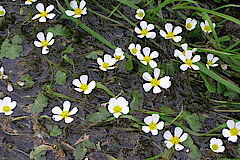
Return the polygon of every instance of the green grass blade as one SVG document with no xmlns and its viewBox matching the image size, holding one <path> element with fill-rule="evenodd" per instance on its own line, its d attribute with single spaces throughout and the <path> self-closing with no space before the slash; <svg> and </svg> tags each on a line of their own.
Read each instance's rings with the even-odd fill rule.
<svg viewBox="0 0 240 160">
<path fill-rule="evenodd" d="M 115 97 L 116 97 L 107 87 L 102 84 L 98 82 L 96 84 L 96 88 L 102 89 L 103 90 L 109 94 L 110 96 Z"/>
<path fill-rule="evenodd" d="M 224 79 L 217 74 L 211 70 L 206 68 L 202 63 L 198 63 L 196 64 L 200 67 L 200 71 L 207 75 L 213 79 L 224 85 L 230 89 L 240 94 L 240 88 L 234 84 Z"/>
<path fill-rule="evenodd" d="M 132 8 L 137 10 L 138 8 L 139 10 L 139 7 L 132 3 L 128 0 L 117 0 L 117 1 L 126 5 Z"/>
<path fill-rule="evenodd" d="M 205 52 L 212 53 L 217 55 L 228 56 L 240 56 L 240 55 L 237 55 L 225 52 L 211 49 L 202 48 L 198 48 L 197 51 L 198 52 Z"/>
<path fill-rule="evenodd" d="M 215 11 L 223 8 L 230 7 L 240 7 L 240 5 L 230 4 L 226 5 L 224 5 L 217 8 L 213 9 Z"/>
</svg>

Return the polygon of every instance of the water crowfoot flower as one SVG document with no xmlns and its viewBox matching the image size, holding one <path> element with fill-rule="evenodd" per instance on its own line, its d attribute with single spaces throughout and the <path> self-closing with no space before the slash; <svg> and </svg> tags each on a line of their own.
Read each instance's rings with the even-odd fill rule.
<svg viewBox="0 0 240 160">
<path fill-rule="evenodd" d="M 223 136 L 229 139 L 227 140 L 229 141 L 236 142 L 238 138 L 237 136 L 240 136 L 240 121 L 235 123 L 233 120 L 228 120 L 227 123 L 227 125 L 230 130 L 227 129 L 223 129 L 222 132 Z"/>
<path fill-rule="evenodd" d="M 136 13 L 135 18 L 141 20 L 144 18 L 145 14 L 144 10 L 142 9 L 137 9 Z"/>
<path fill-rule="evenodd" d="M 166 140 L 164 142 L 169 149 L 173 146 L 175 146 L 175 149 L 178 151 L 182 150 L 183 148 L 184 150 L 184 146 L 178 143 L 185 141 L 187 139 L 188 135 L 187 133 L 182 134 L 183 132 L 183 130 L 179 127 L 175 127 L 174 132 L 174 136 L 172 135 L 170 131 L 166 131 L 163 136 Z"/>
<path fill-rule="evenodd" d="M 215 64 L 217 60 L 218 62 L 219 58 L 218 57 L 214 57 L 214 55 L 212 54 L 208 54 L 207 57 L 207 62 L 206 66 L 209 70 L 211 65 L 211 67 L 216 67 L 220 64 Z"/>
<path fill-rule="evenodd" d="M 5 97 L 2 99 L 0 99 L 0 113 L 4 113 L 4 115 L 10 115 L 14 112 L 12 110 L 16 107 L 17 103 L 16 101 L 12 101 L 10 97 Z"/>
<path fill-rule="evenodd" d="M 115 60 L 118 61 L 123 60 L 125 58 L 124 53 L 121 48 L 117 47 L 115 50 L 114 56 L 113 54 Z"/>
<path fill-rule="evenodd" d="M 113 113 L 113 115 L 116 119 L 117 118 L 121 115 L 123 114 L 127 114 L 129 112 L 128 101 L 123 97 L 119 97 L 117 98 L 111 98 L 109 101 L 108 109 L 110 113 Z"/>
<path fill-rule="evenodd" d="M 142 38 L 144 37 L 154 39 L 156 37 L 156 33 L 154 32 L 149 32 L 154 29 L 154 25 L 152 24 L 147 24 L 147 22 L 145 21 L 141 21 L 140 23 L 141 29 L 137 28 L 139 27 L 135 27 L 135 29 L 134 29 L 137 34 L 140 34 L 136 37 Z"/>
<path fill-rule="evenodd" d="M 196 27 L 197 21 L 195 19 L 187 18 L 186 20 L 186 24 L 185 25 L 186 29 L 190 31 L 194 29 Z"/>
<path fill-rule="evenodd" d="M 152 78 L 150 74 L 147 72 L 144 73 L 142 77 L 145 81 L 149 81 L 151 83 L 147 83 L 143 84 L 143 87 L 146 92 L 150 91 L 150 90 L 153 86 L 153 92 L 154 94 L 162 92 L 161 91 L 160 87 L 161 87 L 165 89 L 169 88 L 171 85 L 170 77 L 168 76 L 166 76 L 162 78 L 158 79 L 160 74 L 160 69 L 156 68 L 154 70 L 154 78 Z"/>
<path fill-rule="evenodd" d="M 104 62 L 101 58 L 97 58 L 97 63 L 99 64 L 99 68 L 104 71 L 106 71 L 110 69 L 114 69 L 116 67 L 110 67 L 113 66 L 116 62 L 115 58 L 112 58 L 111 55 L 107 54 L 105 54 L 104 57 Z"/>
<path fill-rule="evenodd" d="M 152 135 L 156 135 L 158 134 L 158 130 L 162 130 L 164 126 L 164 122 L 162 121 L 158 123 L 160 116 L 157 114 L 152 114 L 152 116 L 148 116 L 144 118 L 144 122 L 149 126 L 142 126 L 142 130 L 146 133 L 149 133 L 151 130 Z"/>
<path fill-rule="evenodd" d="M 183 51 L 181 51 L 177 49 L 174 50 L 174 55 L 175 57 L 179 57 L 180 55 L 184 55 L 185 57 L 185 54 L 188 49 L 188 44 L 186 43 L 182 44 L 181 45 L 181 49 L 182 47 Z M 198 50 L 195 48 L 190 51 L 193 53 L 197 51 Z"/>
<path fill-rule="evenodd" d="M 4 74 L 4 68 L 2 66 L 0 69 L 0 79 L 8 79 L 8 76 Z"/>
<path fill-rule="evenodd" d="M 8 83 L 7 87 L 7 91 L 10 92 L 12 92 L 14 90 L 12 85 L 9 83 Z"/>
<path fill-rule="evenodd" d="M 84 94 L 88 94 L 92 92 L 92 91 L 95 87 L 96 86 L 96 82 L 94 81 L 92 81 L 88 84 L 87 85 L 88 77 L 87 75 L 81 75 L 79 79 L 74 79 L 72 82 L 73 85 L 77 87 L 78 88 L 73 88 L 77 91 L 80 92 L 84 92 Z"/>
<path fill-rule="evenodd" d="M 5 15 L 6 14 L 6 10 L 2 7 L 4 6 L 0 6 L 0 17 Z"/>
<path fill-rule="evenodd" d="M 131 43 L 128 48 L 131 53 L 136 56 L 136 55 L 140 54 L 141 50 L 141 45 L 140 44 L 136 44 L 136 45 L 133 43 Z"/>
<path fill-rule="evenodd" d="M 201 59 L 200 55 L 195 55 L 192 59 L 192 52 L 188 50 L 188 51 L 185 52 L 185 57 L 184 55 L 180 55 L 179 58 L 185 63 L 181 65 L 180 68 L 181 70 L 185 71 L 189 68 L 192 68 L 194 70 L 199 70 L 199 67 L 193 63 L 200 61 L 199 60 Z"/>
<path fill-rule="evenodd" d="M 56 106 L 52 109 L 52 113 L 55 114 L 57 114 L 52 116 L 52 117 L 54 121 L 59 121 L 63 119 L 65 120 L 65 123 L 71 123 L 74 119 L 68 116 L 70 116 L 76 114 L 78 112 L 78 108 L 76 107 L 75 107 L 70 111 L 69 111 L 71 104 L 69 101 L 64 101 L 63 106 L 63 111 L 60 107 Z"/>
<path fill-rule="evenodd" d="M 210 147 L 212 150 L 212 151 L 217 153 L 222 152 L 225 150 L 225 146 L 224 148 L 223 143 L 221 139 L 213 138 L 210 140 Z"/>
<path fill-rule="evenodd" d="M 26 0 L 25 3 L 27 5 L 31 5 L 32 3 L 38 1 L 36 0 Z"/>
<path fill-rule="evenodd" d="M 48 46 L 53 45 L 53 44 L 55 40 L 53 39 L 51 38 L 53 38 L 53 34 L 52 32 L 48 32 L 46 38 L 45 37 L 43 32 L 39 32 L 36 36 L 37 37 L 39 41 L 34 41 L 34 45 L 37 47 L 43 47 L 42 50 L 42 54 L 46 54 L 50 52 L 49 51 Z"/>
<path fill-rule="evenodd" d="M 153 68 L 157 67 L 157 63 L 151 59 L 157 58 L 159 55 L 160 54 L 156 51 L 152 51 L 154 52 L 150 53 L 150 49 L 149 47 L 145 47 L 144 49 L 143 47 L 143 51 L 142 49 L 144 55 L 140 54 L 141 53 L 137 54 L 137 57 L 140 61 L 142 63 L 145 65 L 149 64 L 151 67 L 152 68 Z"/>
<path fill-rule="evenodd" d="M 171 23 L 167 23 L 166 25 L 165 23 L 165 30 L 168 32 L 166 32 L 162 30 L 159 31 L 160 35 L 166 39 L 172 39 L 176 42 L 177 42 L 181 41 L 182 37 L 180 36 L 175 36 L 178 34 L 182 32 L 182 28 L 179 26 L 178 26 L 173 29 L 173 25 Z"/>
<path fill-rule="evenodd" d="M 47 17 L 49 19 L 53 19 L 56 15 L 53 13 L 48 13 L 51 12 L 54 8 L 54 6 L 53 5 L 49 5 L 46 9 L 46 11 L 44 6 L 43 3 L 39 3 L 36 5 L 36 9 L 41 13 L 35 15 L 32 19 L 33 20 L 40 18 L 39 21 L 40 22 L 46 22 Z"/>
<path fill-rule="evenodd" d="M 206 22 L 201 22 L 200 25 L 202 29 L 206 34 L 207 32 L 207 34 L 212 32 L 211 28 L 207 20 L 204 21 Z M 212 24 L 215 29 L 216 24 L 214 23 L 212 23 Z"/>
<path fill-rule="evenodd" d="M 74 1 L 76 0 L 72 1 L 71 0 L 70 5 L 74 11 L 70 10 L 66 10 L 65 12 L 67 16 L 74 16 L 72 17 L 77 18 L 81 17 L 81 15 L 83 15 L 87 14 L 87 8 L 84 6 L 86 6 L 86 2 L 83 0 L 80 2 L 79 7 L 76 1 Z"/>
</svg>

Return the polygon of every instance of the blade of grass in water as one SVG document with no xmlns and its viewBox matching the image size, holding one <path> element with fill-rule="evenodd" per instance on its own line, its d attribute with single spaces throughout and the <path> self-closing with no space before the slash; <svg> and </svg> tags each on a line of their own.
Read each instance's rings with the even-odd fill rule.
<svg viewBox="0 0 240 160">
<path fill-rule="evenodd" d="M 128 0 L 117 0 L 117 1 L 122 3 L 126 5 L 131 7 L 132 8 L 137 10 L 138 8 L 139 10 L 139 7 L 132 3 Z"/>
</svg>

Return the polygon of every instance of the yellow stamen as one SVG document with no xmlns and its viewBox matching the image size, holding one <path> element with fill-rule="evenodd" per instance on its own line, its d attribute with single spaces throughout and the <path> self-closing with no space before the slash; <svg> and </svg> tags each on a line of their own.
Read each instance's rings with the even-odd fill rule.
<svg viewBox="0 0 240 160">
<path fill-rule="evenodd" d="M 6 113 L 8 112 L 12 109 L 8 106 L 5 106 L 1 109 Z"/>
<path fill-rule="evenodd" d="M 136 54 L 137 53 L 137 49 L 135 48 L 134 48 L 131 50 L 132 54 Z"/>
<path fill-rule="evenodd" d="M 141 35 L 146 36 L 148 34 L 148 30 L 147 29 L 143 29 L 142 31 L 141 29 Z"/>
<path fill-rule="evenodd" d="M 231 128 L 230 131 L 231 136 L 235 136 L 239 135 L 239 131 L 240 133 L 239 129 L 235 128 Z"/>
<path fill-rule="evenodd" d="M 152 86 L 155 87 L 159 86 L 160 84 L 160 80 L 159 80 L 155 78 L 151 80 L 150 81 Z"/>
<path fill-rule="evenodd" d="M 63 118 L 68 118 L 70 114 L 69 115 L 69 111 L 61 111 L 63 112 L 59 115 Z"/>
<path fill-rule="evenodd" d="M 45 40 L 44 39 L 41 43 L 41 44 L 43 47 L 47 47 L 49 43 L 49 41 Z"/>
<path fill-rule="evenodd" d="M 206 63 L 210 66 L 214 64 L 211 60 L 210 60 Z"/>
<path fill-rule="evenodd" d="M 187 59 L 184 63 L 189 66 L 191 66 L 193 63 L 192 59 Z"/>
<path fill-rule="evenodd" d="M 205 26 L 204 29 L 206 32 L 212 31 L 211 30 L 210 26 Z"/>
<path fill-rule="evenodd" d="M 218 150 L 219 146 L 217 144 L 213 144 L 212 147 L 213 150 Z"/>
<path fill-rule="evenodd" d="M 89 88 L 87 84 L 81 84 L 80 89 L 84 91 L 88 90 L 88 88 Z"/>
<path fill-rule="evenodd" d="M 77 8 L 74 10 L 74 14 L 77 15 L 81 15 L 82 13 L 82 9 L 81 8 Z"/>
<path fill-rule="evenodd" d="M 143 59 L 143 61 L 148 63 L 151 62 L 152 58 L 149 56 L 145 56 Z"/>
<path fill-rule="evenodd" d="M 122 109 L 122 107 L 121 107 L 118 105 L 119 106 L 115 106 L 113 109 L 114 112 L 117 113 L 121 113 Z"/>
<path fill-rule="evenodd" d="M 110 65 L 109 64 L 109 63 L 104 62 L 102 65 L 102 66 L 104 69 L 108 69 Z"/>
<path fill-rule="evenodd" d="M 143 12 L 140 12 L 137 14 L 139 17 L 143 17 L 144 16 Z"/>
<path fill-rule="evenodd" d="M 168 32 L 166 35 L 167 38 L 174 39 L 175 36 L 173 32 Z"/>
<path fill-rule="evenodd" d="M 5 12 L 4 11 L 0 11 L 0 14 L 1 16 L 4 15 Z"/>
<path fill-rule="evenodd" d="M 170 140 L 173 145 L 178 145 L 180 141 L 180 138 L 176 136 L 174 137 L 172 137 L 171 140 Z"/>
<path fill-rule="evenodd" d="M 116 55 L 115 58 L 117 60 L 121 60 L 121 56 L 120 55 Z"/>
<path fill-rule="evenodd" d="M 149 125 L 149 129 L 152 130 L 156 130 L 157 128 L 157 124 L 153 122 L 152 121 Z"/>
<path fill-rule="evenodd" d="M 187 23 L 186 26 L 187 29 L 191 29 L 192 28 L 192 24 L 191 23 Z"/>
<path fill-rule="evenodd" d="M 40 17 L 47 17 L 48 16 L 48 12 L 47 11 L 43 11 L 41 12 L 40 13 Z"/>
</svg>

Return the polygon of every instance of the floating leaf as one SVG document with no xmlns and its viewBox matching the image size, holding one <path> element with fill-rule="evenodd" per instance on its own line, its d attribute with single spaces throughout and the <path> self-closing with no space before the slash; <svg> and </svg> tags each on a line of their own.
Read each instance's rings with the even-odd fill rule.
<svg viewBox="0 0 240 160">
<path fill-rule="evenodd" d="M 133 97 L 131 102 L 130 103 L 130 108 L 133 110 L 139 110 L 139 107 L 143 105 L 143 98 L 144 98 L 143 94 L 138 92 L 139 91 L 133 91 L 132 93 L 132 97 Z"/>
<path fill-rule="evenodd" d="M 91 122 L 100 122 L 106 120 L 110 115 L 110 114 L 107 109 L 106 107 L 100 107 L 99 110 L 99 112 L 91 113 L 93 114 L 88 115 L 87 119 Z"/>
<path fill-rule="evenodd" d="M 62 131 L 57 124 L 56 124 L 52 125 L 52 126 L 50 130 L 50 136 L 55 137 L 56 137 L 62 134 Z"/>
<path fill-rule="evenodd" d="M 21 76 L 20 79 L 22 81 L 24 81 L 26 86 L 28 87 L 32 87 L 34 84 L 33 78 L 28 74 L 25 74 Z"/>
<path fill-rule="evenodd" d="M 74 51 L 75 50 L 72 46 L 72 44 L 71 44 L 62 52 L 65 53 L 70 53 Z"/>
<path fill-rule="evenodd" d="M 200 131 L 201 125 L 200 119 L 198 115 L 196 113 L 192 114 L 188 113 L 187 111 L 187 114 L 191 114 L 183 118 L 185 120 L 186 120 L 190 127 L 193 131 L 198 132 Z"/>
<path fill-rule="evenodd" d="M 86 152 L 87 154 L 87 149 L 93 149 L 95 148 L 95 144 L 94 143 L 89 141 L 90 140 L 86 140 L 78 144 L 76 148 L 73 152 L 73 156 L 75 157 L 75 160 L 82 160 L 85 156 Z"/>
<path fill-rule="evenodd" d="M 130 58 L 126 61 L 125 66 L 125 68 L 130 71 L 133 69 L 133 65 L 132 58 Z"/>
<path fill-rule="evenodd" d="M 56 74 L 56 82 L 60 85 L 64 85 L 66 81 L 67 75 L 66 77 L 66 73 L 65 73 L 60 70 L 58 70 Z"/>
<path fill-rule="evenodd" d="M 96 60 L 98 57 L 103 55 L 104 53 L 104 51 L 102 50 L 94 50 L 96 51 L 92 51 L 85 54 L 85 56 L 86 58 Z"/>
<path fill-rule="evenodd" d="M 161 112 L 167 115 L 176 114 L 176 112 L 169 106 L 163 106 L 161 107 L 160 108 Z"/>
<path fill-rule="evenodd" d="M 188 146 L 190 151 L 188 155 L 189 157 L 190 158 L 196 160 L 200 160 L 202 158 L 202 154 L 198 147 L 196 145 L 192 144 L 193 145 Z"/>
<path fill-rule="evenodd" d="M 43 112 L 43 108 L 46 107 L 47 107 L 48 103 L 48 98 L 43 94 L 39 94 L 38 96 L 32 105 L 30 109 L 31 112 L 37 114 Z"/>
<path fill-rule="evenodd" d="M 55 26 L 55 27 L 48 28 L 47 30 L 48 32 L 52 32 L 54 36 L 61 36 L 61 37 L 65 36 L 69 36 L 71 34 L 67 28 L 62 26 L 63 25 L 58 25 L 60 24 L 56 25 Z"/>
<path fill-rule="evenodd" d="M 46 153 L 46 152 L 49 148 L 49 146 L 47 145 L 42 145 L 35 147 L 30 153 L 29 157 L 31 158 L 29 159 L 36 159 L 34 160 L 39 159 L 37 160 L 41 159 L 42 160 L 46 158 L 44 157 L 43 157 Z"/>
</svg>

